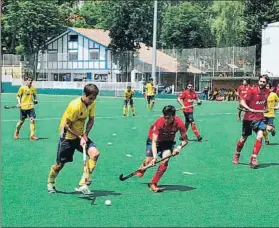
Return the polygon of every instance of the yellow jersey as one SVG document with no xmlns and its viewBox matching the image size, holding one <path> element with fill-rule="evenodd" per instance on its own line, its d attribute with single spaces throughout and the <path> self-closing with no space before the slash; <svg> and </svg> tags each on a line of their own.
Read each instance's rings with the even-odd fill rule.
<svg viewBox="0 0 279 228">
<path fill-rule="evenodd" d="M 131 99 L 132 98 L 134 94 L 134 90 L 132 88 L 129 92 L 127 89 L 124 91 L 124 99 L 127 100 Z"/>
<path fill-rule="evenodd" d="M 275 106 L 278 101 L 279 103 L 279 99 L 276 93 L 272 92 L 271 91 L 267 99 L 267 108 L 268 112 L 263 114 L 265 115 L 263 116 L 268 117 L 275 117 L 275 110 L 273 109 Z"/>
<path fill-rule="evenodd" d="M 145 87 L 146 89 L 146 96 L 154 96 L 154 87 L 151 83 L 147 83 Z"/>
<path fill-rule="evenodd" d="M 96 101 L 94 101 L 91 105 L 87 106 L 82 102 L 81 97 L 78 97 L 70 102 L 62 117 L 60 124 L 59 130 L 60 134 L 61 135 L 65 134 L 65 138 L 68 139 L 73 140 L 71 139 L 76 139 L 77 137 L 73 135 L 64 128 L 66 120 L 67 119 L 71 121 L 72 122 L 72 126 L 81 136 L 84 132 L 84 129 L 85 121 L 88 116 L 93 117 L 95 116 L 95 111 Z"/>
<path fill-rule="evenodd" d="M 17 96 L 20 97 L 21 107 L 22 110 L 30 110 L 34 108 L 33 100 L 33 96 L 38 94 L 37 93 L 36 88 L 33 86 L 29 87 L 25 85 L 23 86 L 21 86 L 18 91 Z"/>
</svg>

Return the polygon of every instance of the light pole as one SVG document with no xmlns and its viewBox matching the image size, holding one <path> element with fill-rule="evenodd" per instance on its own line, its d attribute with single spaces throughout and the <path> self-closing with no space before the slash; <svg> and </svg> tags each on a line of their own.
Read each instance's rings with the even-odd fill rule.
<svg viewBox="0 0 279 228">
<path fill-rule="evenodd" d="M 153 28 L 153 40 L 152 57 L 152 78 L 153 78 L 155 83 L 157 82 L 156 77 L 156 50 L 157 34 L 157 0 L 155 0 L 154 3 L 154 11 Z"/>
</svg>

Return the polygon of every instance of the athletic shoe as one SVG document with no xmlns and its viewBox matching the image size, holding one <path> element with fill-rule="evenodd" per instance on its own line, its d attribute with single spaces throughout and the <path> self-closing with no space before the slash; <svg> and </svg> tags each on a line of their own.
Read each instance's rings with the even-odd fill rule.
<svg viewBox="0 0 279 228">
<path fill-rule="evenodd" d="M 257 159 L 255 157 L 251 157 L 250 162 L 247 164 L 252 168 L 258 168 L 259 165 Z"/>
<path fill-rule="evenodd" d="M 271 130 L 271 135 L 273 136 L 277 135 L 276 134 L 275 128 L 272 132 Z"/>
<path fill-rule="evenodd" d="M 199 142 L 202 141 L 202 136 L 198 136 L 200 137 L 197 137 L 197 141 Z"/>
<path fill-rule="evenodd" d="M 154 184 L 151 183 L 147 185 L 149 186 L 147 187 L 151 188 L 149 189 L 156 193 L 158 192 L 162 192 L 163 190 L 156 185 L 158 184 Z"/>
<path fill-rule="evenodd" d="M 56 191 L 55 184 L 53 183 L 47 183 L 47 187 L 48 193 L 56 193 Z"/>
<path fill-rule="evenodd" d="M 82 193 L 86 195 L 91 194 L 91 192 L 88 186 L 86 185 L 80 185 L 82 186 L 77 186 L 79 187 L 75 188 L 75 192 Z"/>
<path fill-rule="evenodd" d="M 239 162 L 240 153 L 235 152 L 233 162 L 231 163 L 235 164 L 238 164 Z"/>
<path fill-rule="evenodd" d="M 269 141 L 265 141 L 265 144 L 268 145 L 271 143 Z"/>
<path fill-rule="evenodd" d="M 15 137 L 13 138 L 17 140 L 18 138 L 19 140 L 19 132 L 16 132 L 16 130 L 13 137 Z"/>
<path fill-rule="evenodd" d="M 30 140 L 33 141 L 35 141 L 39 139 L 37 136 L 30 136 Z"/>
</svg>

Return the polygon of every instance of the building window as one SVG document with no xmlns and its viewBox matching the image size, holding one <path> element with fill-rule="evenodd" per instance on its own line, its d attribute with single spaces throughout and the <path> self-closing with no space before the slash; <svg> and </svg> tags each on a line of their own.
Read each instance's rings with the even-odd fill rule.
<svg viewBox="0 0 279 228">
<path fill-rule="evenodd" d="M 57 62 L 58 60 L 58 56 L 57 52 L 49 52 L 47 56 L 48 56 L 48 61 L 51 62 Z"/>
<path fill-rule="evenodd" d="M 67 53 L 69 54 L 69 61 L 73 61 L 78 60 L 78 52 L 71 52 Z"/>
<path fill-rule="evenodd" d="M 98 51 L 94 51 L 90 50 L 89 53 L 89 60 L 98 60 L 99 58 L 99 52 Z"/>
<path fill-rule="evenodd" d="M 77 42 L 78 40 L 78 35 L 70 35 L 69 37 L 69 41 L 72 42 Z"/>
</svg>

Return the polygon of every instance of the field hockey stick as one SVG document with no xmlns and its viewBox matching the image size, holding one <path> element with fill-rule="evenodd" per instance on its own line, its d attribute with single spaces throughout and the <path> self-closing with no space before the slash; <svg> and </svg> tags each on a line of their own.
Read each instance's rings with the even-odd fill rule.
<svg viewBox="0 0 279 228">
<path fill-rule="evenodd" d="M 259 113 L 263 113 L 266 111 L 264 110 L 255 110 L 251 111 L 243 108 L 239 108 L 239 106 L 237 109 L 244 112 L 248 112 Z"/>
<path fill-rule="evenodd" d="M 33 103 L 31 104 L 24 104 L 20 106 L 14 105 L 10 106 L 6 105 L 3 107 L 6 109 L 10 109 L 19 108 L 23 106 L 26 106 L 33 105 Z"/>
<path fill-rule="evenodd" d="M 150 165 L 146 165 L 148 166 L 143 167 L 132 172 L 126 176 L 125 177 L 122 173 L 119 177 L 120 181 L 124 181 L 132 177 L 139 171 L 143 171 L 148 169 L 154 166 Z M 161 159 L 161 160 L 155 162 L 155 164 L 157 164 L 161 162 L 174 156 L 176 155 L 171 154 L 171 155 Z"/>
<path fill-rule="evenodd" d="M 87 171 L 87 167 L 86 162 L 87 164 L 86 149 L 86 145 L 83 145 L 83 166 L 85 178 L 85 182 L 87 182 L 88 177 L 87 173 L 88 175 Z"/>
<path fill-rule="evenodd" d="M 191 108 L 192 107 L 197 106 L 197 104 L 194 104 L 189 106 L 183 107 L 176 109 L 176 111 L 181 111 L 187 108 Z"/>
</svg>

